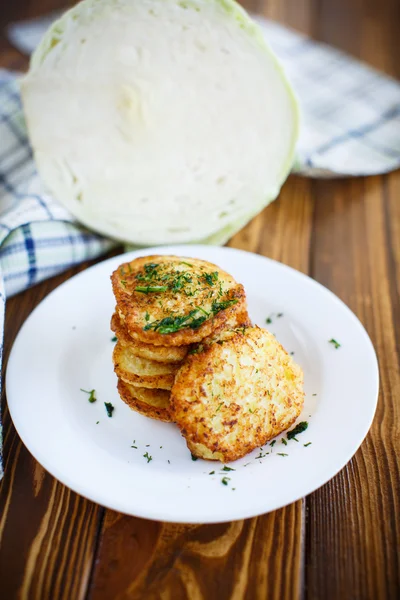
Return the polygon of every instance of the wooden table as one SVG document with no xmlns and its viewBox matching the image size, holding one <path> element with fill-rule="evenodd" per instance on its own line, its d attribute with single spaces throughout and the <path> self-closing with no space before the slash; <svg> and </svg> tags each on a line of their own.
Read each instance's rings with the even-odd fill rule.
<svg viewBox="0 0 400 600">
<path fill-rule="evenodd" d="M 262 517 L 220 525 L 189 526 L 159 523 L 124 516 L 87 501 L 59 483 L 36 462 L 22 444 L 12 424 L 4 401 L 5 474 L 0 493 L 0 594 L 3 599 L 26 598 L 38 600 L 178 599 L 202 600 L 293 599 L 298 598 L 354 600 L 400 598 L 400 512 L 399 440 L 400 386 L 400 172 L 384 176 L 323 181 L 290 176 L 278 199 L 231 240 L 230 245 L 272 257 L 310 275 L 340 296 L 364 323 L 376 348 L 380 364 L 381 388 L 377 414 L 370 432 L 354 458 L 334 479 L 304 500 Z M 255 0 L 246 6 L 342 49 L 400 79 L 399 41 L 400 5 L 396 0 L 365 1 L 334 0 Z M 88 265 L 83 265 L 11 299 L 6 306 L 5 363 L 16 333 L 32 309 L 57 285 Z M 7 9 L 9 19 L 30 17 L 63 4 L 55 0 L 15 1 Z M 0 65 L 12 68 L 25 68 L 26 60 L 3 40 L 0 46 Z"/>
</svg>

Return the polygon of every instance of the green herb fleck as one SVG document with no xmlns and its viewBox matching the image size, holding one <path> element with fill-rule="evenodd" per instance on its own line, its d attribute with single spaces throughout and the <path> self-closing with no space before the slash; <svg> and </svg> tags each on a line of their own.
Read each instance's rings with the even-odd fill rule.
<svg viewBox="0 0 400 600">
<path fill-rule="evenodd" d="M 238 301 L 238 299 L 230 299 L 232 300 L 228 300 L 219 302 L 214 301 L 212 305 L 212 311 L 214 315 L 223 310 L 231 306 L 236 304 Z"/>
<path fill-rule="evenodd" d="M 192 461 L 197 461 L 198 459 L 199 458 L 194 455 L 192 453 L 191 456 Z"/>
<path fill-rule="evenodd" d="M 223 477 L 221 481 L 223 485 L 227 485 L 226 486 L 228 485 L 228 481 L 230 481 L 230 478 L 225 476 L 226 477 Z"/>
<path fill-rule="evenodd" d="M 289 455 L 285 453 L 284 453 L 277 453 L 278 456 L 284 456 L 285 457 Z"/>
<path fill-rule="evenodd" d="M 170 460 L 169 459 L 167 460 L 168 464 L 170 464 Z"/>
<path fill-rule="evenodd" d="M 96 425 L 99 424 L 99 420 L 98 422 L 97 420 Z"/>
<path fill-rule="evenodd" d="M 294 351 L 291 351 L 290 354 L 292 356 L 295 354 Z"/>
<path fill-rule="evenodd" d="M 230 471 L 234 471 L 236 470 L 225 465 L 224 466 L 222 469 L 222 471 L 226 471 L 226 472 Z"/>
<path fill-rule="evenodd" d="M 266 318 L 266 324 L 271 324 L 272 322 L 272 321 L 271 317 L 267 317 L 269 318 Z"/>
<path fill-rule="evenodd" d="M 285 438 L 282 438 L 281 441 L 284 445 L 287 445 L 287 442 Z"/>
<path fill-rule="evenodd" d="M 203 278 L 208 285 L 211 286 L 218 280 L 218 272 L 216 271 L 212 273 L 206 273 L 202 275 Z"/>
<path fill-rule="evenodd" d="M 269 445 L 272 447 L 275 445 L 276 441 L 277 440 L 272 440 L 274 441 L 271 441 Z"/>
<path fill-rule="evenodd" d="M 291 440 L 292 439 L 293 439 L 299 434 L 305 431 L 308 427 L 308 422 L 304 421 L 299 423 L 291 430 L 292 431 L 287 432 L 287 439 Z"/>
<path fill-rule="evenodd" d="M 108 417 L 112 417 L 113 412 L 115 408 L 112 404 L 113 403 L 106 403 L 106 402 L 104 403 L 107 413 Z"/>
<path fill-rule="evenodd" d="M 313 393 L 312 396 L 317 396 L 317 394 L 315 393 Z"/>
<path fill-rule="evenodd" d="M 90 395 L 89 396 L 88 400 L 91 404 L 92 403 L 96 402 L 97 398 L 96 394 L 95 389 L 88 391 L 81 388 L 80 387 L 80 391 Z"/>
<path fill-rule="evenodd" d="M 193 265 L 184 261 L 180 261 L 182 262 L 180 263 L 190 267 L 193 267 Z"/>
<path fill-rule="evenodd" d="M 234 490 L 235 492 L 236 488 L 231 488 L 233 492 Z"/>
<path fill-rule="evenodd" d="M 126 288 L 126 282 L 127 284 L 126 280 L 120 280 L 121 285 L 125 288 Z"/>
<path fill-rule="evenodd" d="M 215 471 L 211 471 L 210 473 L 209 471 L 209 475 L 214 475 L 215 473 Z"/>
<path fill-rule="evenodd" d="M 115 336 L 114 335 L 111 339 L 112 342 L 117 342 L 117 337 Z"/>
<path fill-rule="evenodd" d="M 279 318 L 283 317 L 283 313 L 278 313 L 277 316 Z"/>
<path fill-rule="evenodd" d="M 196 306 L 197 310 L 198 310 L 208 317 L 210 316 L 210 312 L 209 314 L 206 310 L 199 306 Z"/>
<path fill-rule="evenodd" d="M 313 443 L 311 442 L 307 442 L 309 443 L 304 444 L 304 447 L 307 447 Z"/>
<path fill-rule="evenodd" d="M 143 456 L 143 457 L 147 459 L 147 463 L 148 463 L 152 460 L 152 456 L 149 455 L 147 451 L 146 452 Z"/>
<path fill-rule="evenodd" d="M 253 411 L 250 407 L 249 410 L 249 412 L 252 414 L 254 414 L 254 409 Z"/>
<path fill-rule="evenodd" d="M 270 454 L 268 453 L 270 452 L 267 452 L 263 454 L 262 453 L 262 449 L 260 449 L 260 454 L 254 458 L 259 459 L 261 459 Z M 249 462 L 248 464 L 250 464 Z M 247 466 L 246 464 L 245 466 Z"/>
<path fill-rule="evenodd" d="M 136 445 L 132 445 L 131 448 L 137 449 L 137 446 Z"/>
<path fill-rule="evenodd" d="M 135 289 L 136 292 L 138 292 L 146 294 L 151 293 L 164 292 L 168 290 L 168 286 L 137 286 Z"/>
<path fill-rule="evenodd" d="M 150 318 L 150 316 L 148 312 L 146 312 L 145 315 L 145 321 L 148 322 Z"/>
<path fill-rule="evenodd" d="M 333 338 L 329 340 L 329 344 L 330 342 L 335 348 L 336 349 L 340 348 L 341 346 L 341 344 L 334 339 Z"/>
</svg>

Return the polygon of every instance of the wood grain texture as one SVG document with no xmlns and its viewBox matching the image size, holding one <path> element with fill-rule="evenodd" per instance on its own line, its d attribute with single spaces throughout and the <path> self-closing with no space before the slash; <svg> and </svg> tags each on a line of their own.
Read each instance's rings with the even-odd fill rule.
<svg viewBox="0 0 400 600">
<path fill-rule="evenodd" d="M 290 176 L 277 201 L 260 214 L 230 241 L 229 245 L 272 257 L 311 275 L 339 295 L 360 317 L 375 344 L 380 364 L 381 391 L 376 419 L 365 441 L 351 462 L 329 483 L 303 501 L 259 518 L 219 525 L 184 525 L 159 523 L 128 517 L 99 507 L 68 490 L 43 470 L 21 443 L 5 408 L 4 417 L 6 476 L 0 486 L 0 595 L 8 600 L 31 598 L 39 600 L 107 600 L 112 599 L 231 600 L 308 599 L 345 600 L 396 599 L 400 597 L 399 541 L 400 537 L 400 485 L 398 451 L 400 444 L 400 367 L 400 172 L 386 176 L 332 181 L 316 181 Z M 399 78 L 400 68 L 398 41 L 400 2 L 390 0 L 247 0 L 244 6 L 340 48 Z M 45 282 L 9 301 L 7 308 L 5 351 L 6 358 L 19 327 L 37 303 L 52 289 L 79 269 Z M 62 5 L 64 0 L 15 0 L 2 14 L 3 22 L 43 14 Z M 0 66 L 24 70 L 28 60 L 0 37 Z"/>
<path fill-rule="evenodd" d="M 317 200 L 313 252 L 313 276 L 340 296 L 359 317 L 366 327 L 376 348 L 380 363 L 381 391 L 376 417 L 366 440 L 350 463 L 332 481 L 308 498 L 307 551 L 307 583 L 310 596 L 321 595 L 326 598 L 397 598 L 400 588 L 400 562 L 397 550 L 400 537 L 399 511 L 400 507 L 400 477 L 397 451 L 400 446 L 400 408 L 398 400 L 400 392 L 399 347 L 399 296 L 396 284 L 396 258 L 392 247 L 394 230 L 399 227 L 395 217 L 396 209 L 389 218 L 388 211 L 394 201 L 391 190 L 400 184 L 400 172 L 389 176 L 347 181 L 315 184 Z M 340 444 L 340 430 L 337 434 Z"/>
<path fill-rule="evenodd" d="M 16 598 L 37 600 L 70 599 L 79 600 L 85 597 L 95 555 L 98 532 L 102 521 L 103 509 L 75 494 L 48 474 L 30 454 L 22 444 L 9 416 L 3 391 L 3 418 L 5 475 L 0 485 L 0 597 L 9 600 Z M 7 301 L 5 332 L 3 374 L 14 338 L 29 313 L 47 294 L 73 274 L 93 263 L 86 263 L 62 275 L 51 279 Z"/>
<path fill-rule="evenodd" d="M 292 571 L 293 565 L 299 564 L 301 549 L 301 532 L 296 527 L 301 521 L 301 501 L 283 509 L 260 518 L 217 525 L 191 525 L 165 524 L 130 518 L 107 510 L 98 565 L 90 598 L 97 599 L 112 598 L 116 600 L 135 599 L 189 600 L 228 599 L 232 600 L 297 598 L 299 593 L 298 573 Z"/>
</svg>

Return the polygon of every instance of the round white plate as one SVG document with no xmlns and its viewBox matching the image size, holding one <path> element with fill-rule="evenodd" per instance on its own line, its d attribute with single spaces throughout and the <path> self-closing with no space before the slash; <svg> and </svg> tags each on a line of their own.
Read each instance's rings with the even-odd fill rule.
<svg viewBox="0 0 400 600">
<path fill-rule="evenodd" d="M 308 277 L 284 265 L 257 255 L 233 249 L 202 246 L 175 246 L 141 250 L 107 260 L 77 275 L 53 291 L 30 315 L 16 339 L 8 364 L 6 383 L 9 409 L 18 433 L 34 457 L 55 477 L 80 494 L 100 504 L 128 514 L 165 521 L 211 523 L 251 517 L 279 508 L 308 494 L 332 478 L 351 458 L 367 433 L 375 412 L 378 390 L 378 370 L 376 356 L 368 335 L 354 314 L 332 293 Z M 110 283 L 110 273 L 123 262 L 145 254 L 172 254 L 209 260 L 231 273 L 246 289 L 251 317 L 258 325 L 268 327 L 304 369 L 306 398 L 304 410 L 298 421 L 308 421 L 308 429 L 285 446 L 280 435 L 275 444 L 266 446 L 229 465 L 233 471 L 222 471 L 223 464 L 201 460 L 193 461 L 177 426 L 148 419 L 130 410 L 119 398 L 111 358 L 113 344 L 109 323 L 115 304 Z M 96 389 L 97 401 L 92 404 L 80 389 Z M 107 415 L 104 402 L 111 402 L 115 408 L 111 419 Z M 333 338 L 342 345 L 337 349 L 328 341 Z"/>
</svg>

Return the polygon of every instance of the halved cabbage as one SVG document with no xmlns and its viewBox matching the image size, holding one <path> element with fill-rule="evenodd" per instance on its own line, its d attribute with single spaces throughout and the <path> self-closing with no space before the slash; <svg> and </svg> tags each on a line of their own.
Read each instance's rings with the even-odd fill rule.
<svg viewBox="0 0 400 600">
<path fill-rule="evenodd" d="M 30 68 L 21 85 L 25 114 L 39 172 L 51 192 L 82 223 L 103 234 L 135 244 L 157 244 L 201 241 L 222 243 L 277 196 L 291 166 L 298 132 L 298 109 L 293 93 L 276 59 L 266 45 L 259 29 L 236 3 L 230 0 L 84 0 L 54 23 L 33 55 Z"/>
</svg>

